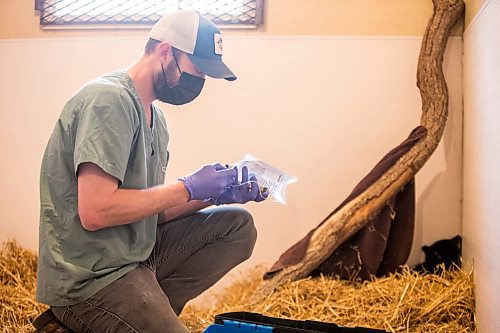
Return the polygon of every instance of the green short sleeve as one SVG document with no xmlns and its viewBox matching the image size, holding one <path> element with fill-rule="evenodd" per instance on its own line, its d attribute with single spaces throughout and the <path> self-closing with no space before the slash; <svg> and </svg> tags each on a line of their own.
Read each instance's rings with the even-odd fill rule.
<svg viewBox="0 0 500 333">
<path fill-rule="evenodd" d="M 95 86 L 88 92 L 88 96 L 80 111 L 78 129 L 75 140 L 74 157 L 74 169 L 76 173 L 80 164 L 86 162 L 91 162 L 97 165 L 107 173 L 116 178 L 122 183 L 124 179 L 135 131 L 134 116 L 135 112 L 130 98 L 113 87 L 105 86 Z"/>
</svg>

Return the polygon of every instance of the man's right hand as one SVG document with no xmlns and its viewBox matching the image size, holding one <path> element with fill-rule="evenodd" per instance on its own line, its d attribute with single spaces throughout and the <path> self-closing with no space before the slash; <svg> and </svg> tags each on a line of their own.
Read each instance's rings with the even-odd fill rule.
<svg viewBox="0 0 500 333">
<path fill-rule="evenodd" d="M 178 179 L 182 181 L 190 196 L 189 201 L 194 200 L 206 200 L 218 197 L 232 185 L 237 183 L 237 168 L 229 168 L 217 163 L 218 164 L 205 165 L 191 175 Z"/>
</svg>

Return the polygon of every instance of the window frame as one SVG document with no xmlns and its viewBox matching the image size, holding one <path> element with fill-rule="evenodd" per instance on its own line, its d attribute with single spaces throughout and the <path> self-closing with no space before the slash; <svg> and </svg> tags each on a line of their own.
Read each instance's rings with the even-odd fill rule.
<svg viewBox="0 0 500 333">
<path fill-rule="evenodd" d="M 158 20 L 149 20 L 145 19 L 141 21 L 127 20 L 120 22 L 109 20 L 104 20 L 100 22 L 86 22 L 74 20 L 68 22 L 62 21 L 48 21 L 44 19 L 51 14 L 44 15 L 45 11 L 44 6 L 55 0 L 35 0 L 35 11 L 40 17 L 39 23 L 41 29 L 46 30 L 108 30 L 112 29 L 121 30 L 150 29 Z M 255 2 L 255 15 L 253 19 L 253 23 L 230 22 L 222 21 L 216 14 L 206 13 L 202 13 L 221 29 L 255 29 L 261 27 L 264 22 L 264 10 L 265 0 L 250 0 Z M 180 0 L 172 0 L 177 2 L 177 7 L 180 8 Z M 160 18 L 164 14 L 154 14 Z"/>
</svg>

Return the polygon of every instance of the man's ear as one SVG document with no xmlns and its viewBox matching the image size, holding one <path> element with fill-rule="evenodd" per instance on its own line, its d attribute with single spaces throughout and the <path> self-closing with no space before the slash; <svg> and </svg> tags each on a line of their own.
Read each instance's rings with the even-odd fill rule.
<svg viewBox="0 0 500 333">
<path fill-rule="evenodd" d="M 163 42 L 159 44 L 156 50 L 156 55 L 160 60 L 165 61 L 168 57 L 168 56 L 172 54 L 172 46 L 169 44 L 165 42 Z"/>
</svg>

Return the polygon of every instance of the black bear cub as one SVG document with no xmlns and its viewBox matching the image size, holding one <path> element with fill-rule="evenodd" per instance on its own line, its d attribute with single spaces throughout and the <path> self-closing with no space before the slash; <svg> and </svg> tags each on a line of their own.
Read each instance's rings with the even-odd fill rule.
<svg viewBox="0 0 500 333">
<path fill-rule="evenodd" d="M 461 244 L 462 238 L 458 235 L 452 238 L 440 240 L 429 246 L 423 246 L 422 249 L 425 254 L 425 261 L 422 263 L 415 266 L 414 269 L 420 272 L 439 273 L 443 268 L 448 269 L 453 268 L 456 264 L 457 268 L 461 266 Z"/>
</svg>

